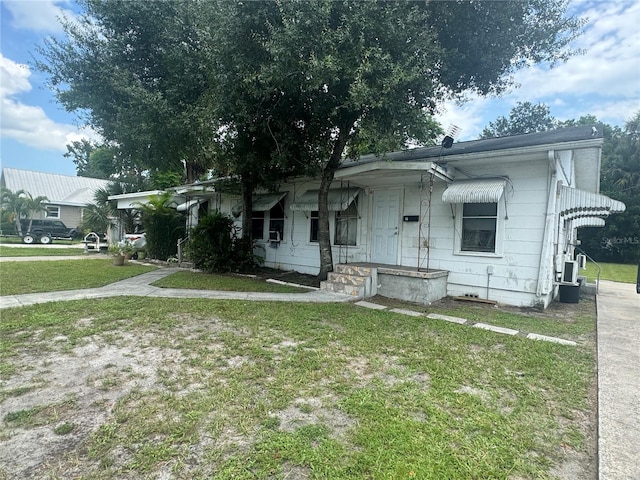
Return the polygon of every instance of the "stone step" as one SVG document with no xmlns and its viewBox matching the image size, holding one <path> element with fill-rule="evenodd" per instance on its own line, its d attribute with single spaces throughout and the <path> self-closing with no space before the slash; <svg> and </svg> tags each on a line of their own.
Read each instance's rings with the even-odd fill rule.
<svg viewBox="0 0 640 480">
<path fill-rule="evenodd" d="M 370 281 L 370 277 L 366 276 L 362 276 L 342 273 L 330 272 L 328 275 L 327 281 L 336 283 L 340 283 L 354 285 L 366 285 L 367 281 Z"/>
<path fill-rule="evenodd" d="M 337 283 L 329 281 L 322 281 L 320 285 L 320 289 L 325 291 L 329 291 L 337 293 L 341 293 L 358 297 L 364 297 L 365 290 L 365 286 L 360 286 L 352 285 L 341 283 Z"/>
<path fill-rule="evenodd" d="M 374 267 L 366 266 L 362 266 L 351 264 L 337 264 L 334 271 L 337 273 L 342 273 L 348 275 L 367 276 L 371 276 L 373 271 Z"/>
</svg>

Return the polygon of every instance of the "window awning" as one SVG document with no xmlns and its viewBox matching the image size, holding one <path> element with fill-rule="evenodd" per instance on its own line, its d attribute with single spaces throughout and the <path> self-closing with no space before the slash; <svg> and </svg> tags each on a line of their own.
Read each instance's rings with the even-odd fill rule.
<svg viewBox="0 0 640 480">
<path fill-rule="evenodd" d="M 252 207 L 252 211 L 268 211 L 284 198 L 287 192 L 279 193 L 257 194 L 253 196 Z M 237 217 L 242 213 L 243 206 L 242 202 L 238 202 L 232 209 L 232 214 Z"/>
<path fill-rule="evenodd" d="M 359 189 L 344 190 L 330 190 L 328 193 L 328 209 L 331 211 L 343 211 L 347 209 L 359 193 Z M 301 196 L 290 205 L 290 209 L 294 211 L 318 211 L 318 190 L 313 190 L 307 192 Z"/>
<path fill-rule="evenodd" d="M 586 217 L 605 217 L 612 213 L 623 212 L 626 208 L 625 204 L 619 201 L 615 200 L 603 195 L 585 191 L 565 186 L 561 187 L 559 204 L 560 215 L 566 220 L 571 220 Z"/>
<path fill-rule="evenodd" d="M 185 212 L 196 206 L 198 206 L 200 202 L 200 200 L 190 200 L 190 201 L 180 204 L 175 209 L 179 212 Z"/>
<path fill-rule="evenodd" d="M 605 227 L 605 219 L 598 217 L 583 217 L 577 218 L 572 220 L 572 227 L 576 228 L 585 227 Z"/>
<path fill-rule="evenodd" d="M 459 204 L 466 203 L 497 203 L 503 195 L 504 189 L 506 183 L 506 179 L 475 179 L 471 180 L 455 181 L 447 187 L 442 196 L 442 201 L 445 203 Z"/>
</svg>

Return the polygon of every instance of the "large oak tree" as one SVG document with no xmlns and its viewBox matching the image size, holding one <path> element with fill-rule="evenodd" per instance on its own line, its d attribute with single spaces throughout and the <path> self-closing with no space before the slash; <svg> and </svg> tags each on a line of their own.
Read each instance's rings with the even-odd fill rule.
<svg viewBox="0 0 640 480">
<path fill-rule="evenodd" d="M 221 110 L 220 119 L 233 110 L 232 123 L 254 125 L 259 118 L 272 134 L 272 149 L 293 153 L 306 169 L 320 178 L 319 201 L 319 243 L 321 264 L 319 276 L 322 280 L 333 267 L 329 230 L 328 192 L 336 170 L 346 154 L 358 155 L 363 147 L 380 152 L 411 143 L 428 142 L 438 130 L 430 119 L 439 100 L 471 90 L 483 95 L 501 93 L 510 83 L 510 74 L 527 64 L 563 60 L 571 54 L 567 46 L 580 31 L 580 21 L 566 16 L 566 2 L 561 0 L 537 0 L 494 2 L 378 2 L 305 0 L 301 1 L 219 3 L 219 10 L 225 13 L 216 23 L 215 66 L 222 74 L 215 84 L 226 97 L 217 107 Z"/>
<path fill-rule="evenodd" d="M 103 135 L 149 165 L 161 163 L 171 168 L 184 161 L 191 181 L 210 163 L 209 153 L 223 151 L 229 154 L 227 171 L 244 176 L 249 187 L 271 182 L 279 176 L 304 172 L 320 178 L 319 217 L 320 279 L 332 269 L 327 197 L 334 174 L 346 154 L 359 155 L 363 150 L 380 152 L 409 143 L 429 142 L 439 130 L 430 117 L 441 99 L 471 90 L 481 95 L 501 93 L 510 83 L 510 74 L 527 64 L 563 60 L 571 54 L 567 46 L 580 31 L 580 21 L 566 16 L 566 0 L 551 0 L 414 2 L 326 0 L 284 0 L 269 2 L 206 2 L 82 0 L 87 13 L 77 22 L 65 21 L 66 41 L 51 40 L 42 51 L 44 59 L 41 64 L 66 109 L 87 112 L 88 121 Z"/>
<path fill-rule="evenodd" d="M 185 171 L 187 181 L 194 181 L 206 170 L 210 162 L 206 155 L 206 148 L 211 139 L 211 131 L 202 121 L 202 100 L 208 89 L 207 64 L 204 56 L 198 20 L 201 8 L 206 8 L 206 2 L 102 0 L 79 0 L 84 13 L 74 19 L 61 19 L 67 37 L 63 39 L 50 38 L 39 51 L 38 67 L 49 75 L 49 82 L 61 104 L 69 111 L 77 112 L 86 122 L 103 136 L 107 144 L 117 146 L 121 158 L 135 158 L 141 167 L 153 171 Z"/>
</svg>

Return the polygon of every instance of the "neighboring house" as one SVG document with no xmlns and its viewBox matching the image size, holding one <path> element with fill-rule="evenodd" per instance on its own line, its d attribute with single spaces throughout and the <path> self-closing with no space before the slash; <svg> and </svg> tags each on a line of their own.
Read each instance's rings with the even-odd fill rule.
<svg viewBox="0 0 640 480">
<path fill-rule="evenodd" d="M 580 126 L 539 133 L 456 143 L 451 148 L 429 147 L 390 153 L 382 157 L 367 155 L 355 161 L 345 160 L 335 176 L 329 198 L 331 240 L 336 271 L 322 287 L 364 296 L 378 294 L 427 304 L 445 296 L 465 296 L 513 305 L 545 307 L 556 297 L 560 284 L 577 288 L 575 253 L 578 227 L 604 225 L 604 217 L 625 210 L 624 204 L 599 194 L 602 127 Z M 317 275 L 319 268 L 317 198 L 318 180 L 307 178 L 282 183 L 278 192 L 255 195 L 252 216 L 253 237 L 257 240 L 256 251 L 269 267 Z M 183 195 L 191 224 L 199 211 L 216 209 L 240 219 L 239 198 L 215 192 L 215 180 L 178 187 L 175 192 Z"/>
<path fill-rule="evenodd" d="M 72 176 L 8 168 L 3 168 L 0 182 L 0 186 L 7 188 L 14 192 L 23 190 L 31 194 L 34 198 L 40 196 L 46 196 L 48 200 L 45 211 L 35 213 L 33 219 L 40 219 L 47 218 L 61 220 L 67 227 L 74 228 L 82 222 L 82 209 L 88 204 L 93 202 L 95 191 L 108 185 L 109 181 L 105 180 L 78 176 Z"/>
</svg>

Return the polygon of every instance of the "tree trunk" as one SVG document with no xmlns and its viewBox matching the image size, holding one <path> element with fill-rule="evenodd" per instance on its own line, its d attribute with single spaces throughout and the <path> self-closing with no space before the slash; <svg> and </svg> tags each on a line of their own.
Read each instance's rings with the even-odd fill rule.
<svg viewBox="0 0 640 480">
<path fill-rule="evenodd" d="M 19 214 L 15 213 L 15 219 L 14 219 L 16 226 L 17 231 L 20 236 L 22 236 L 22 228 Z"/>
<path fill-rule="evenodd" d="M 329 224 L 328 193 L 336 171 L 340 165 L 343 153 L 348 140 L 348 134 L 349 128 L 342 128 L 335 142 L 331 156 L 329 160 L 322 170 L 321 182 L 318 197 L 318 236 L 320 260 L 320 270 L 318 274 L 318 281 L 322 281 L 326 280 L 329 272 L 333 271 L 333 264 Z"/>
<path fill-rule="evenodd" d="M 243 178 L 241 182 L 242 188 L 242 201 L 243 205 L 242 220 L 242 237 L 252 239 L 252 218 L 253 192 L 254 188 L 252 182 Z"/>
<path fill-rule="evenodd" d="M 334 177 L 335 169 L 329 169 L 325 168 L 322 173 L 321 182 L 318 197 L 318 236 L 320 260 L 320 270 L 318 276 L 318 281 L 322 281 L 326 280 L 329 272 L 333 271 L 333 265 L 331 244 L 329 222 L 328 197 L 328 192 L 331 184 Z"/>
</svg>

